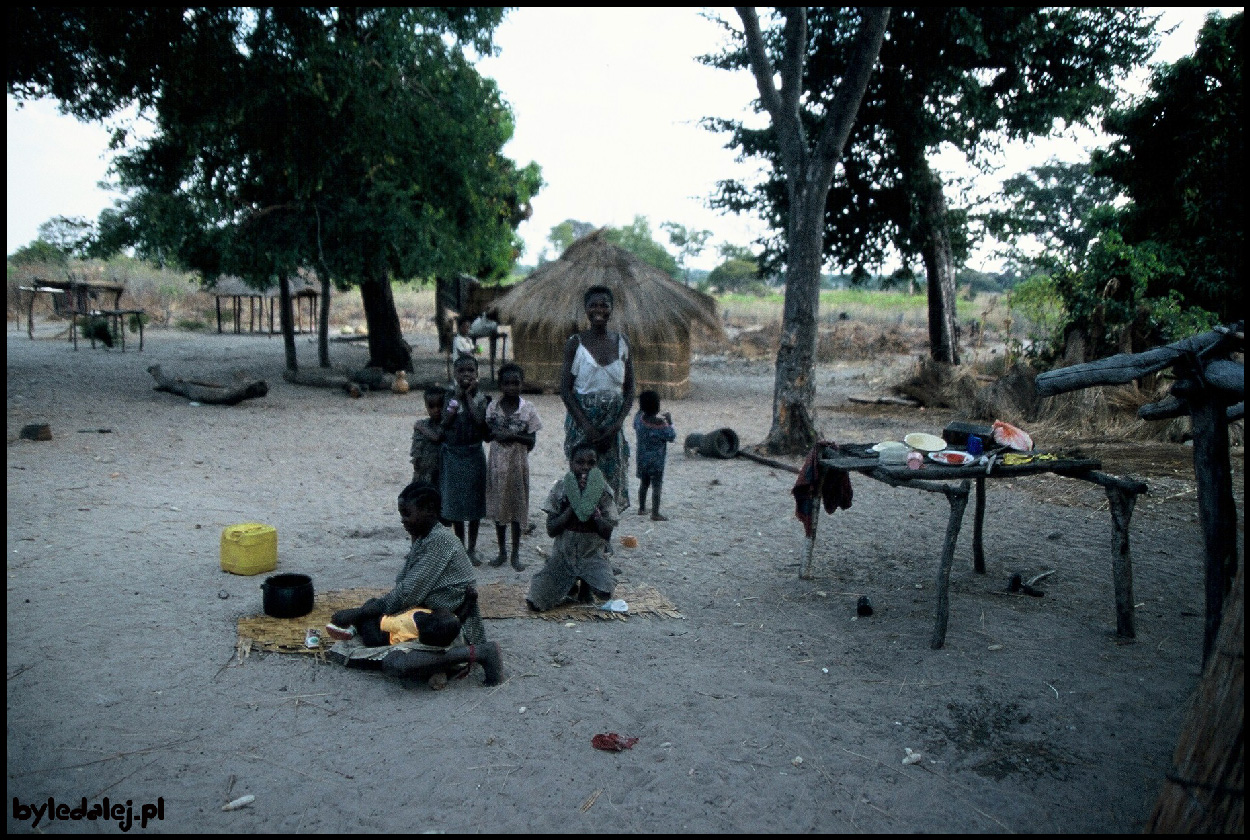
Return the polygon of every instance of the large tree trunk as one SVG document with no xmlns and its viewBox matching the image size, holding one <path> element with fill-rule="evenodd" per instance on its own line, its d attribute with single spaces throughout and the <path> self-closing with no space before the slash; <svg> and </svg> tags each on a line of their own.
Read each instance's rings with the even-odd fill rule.
<svg viewBox="0 0 1250 840">
<path fill-rule="evenodd" d="M 323 368 L 330 368 L 328 335 L 331 298 L 331 285 L 329 273 L 324 268 L 318 272 L 321 288 L 318 334 L 318 350 L 319 366 Z"/>
<path fill-rule="evenodd" d="M 401 325 L 395 306 L 390 280 L 384 272 L 375 272 L 372 276 L 360 283 L 360 290 L 368 331 L 368 343 L 370 355 L 369 367 L 376 367 L 391 373 L 401 370 L 412 371 L 412 361 L 411 348 L 403 338 Z"/>
<path fill-rule="evenodd" d="M 282 274 L 279 278 L 279 291 L 280 317 L 285 355 L 286 369 L 293 372 L 298 370 L 298 366 L 294 333 L 294 311 L 289 279 Z"/>
<path fill-rule="evenodd" d="M 776 361 L 772 426 L 763 447 L 775 454 L 806 452 L 815 443 L 817 435 L 811 409 L 815 394 L 815 361 L 819 302 L 824 192 L 818 204 L 805 200 L 799 195 L 807 191 L 800 188 L 794 197 L 800 201 L 792 206 L 784 299 L 782 333 Z"/>
<path fill-rule="evenodd" d="M 926 270 L 928 294 L 928 317 L 931 358 L 935 361 L 958 365 L 960 361 L 956 329 L 956 291 L 954 262 L 947 224 L 947 207 L 940 177 L 930 170 L 926 161 L 921 158 L 919 175 L 921 179 L 921 205 L 919 214 L 922 236 L 922 258 Z"/>
<path fill-rule="evenodd" d="M 805 8 L 791 8 L 784 11 L 783 51 L 776 70 L 769 56 L 754 8 L 741 7 L 736 10 L 742 20 L 751 69 L 777 141 L 789 199 L 786 282 L 781 341 L 777 357 L 772 426 L 763 447 L 773 454 L 799 454 L 810 448 L 817 438 L 812 413 L 815 391 L 815 364 L 824 210 L 834 171 L 848 138 L 882 44 L 890 8 L 864 7 L 853 55 L 843 81 L 810 143 L 800 113 L 804 63 L 809 45 Z M 782 77 L 779 89 L 775 76 Z"/>
</svg>

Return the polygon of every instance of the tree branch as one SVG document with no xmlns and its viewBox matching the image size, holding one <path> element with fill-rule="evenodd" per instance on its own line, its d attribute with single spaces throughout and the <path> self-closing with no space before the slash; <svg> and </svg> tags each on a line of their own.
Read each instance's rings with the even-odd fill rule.
<svg viewBox="0 0 1250 840">
<path fill-rule="evenodd" d="M 772 127 L 776 135 L 782 159 L 782 166 L 789 182 L 802 176 L 802 169 L 806 153 L 806 146 L 797 107 L 797 97 L 791 108 L 773 84 L 775 70 L 767 54 L 754 7 L 737 7 L 736 10 L 743 22 L 750 67 L 755 79 L 762 103 L 770 115 Z M 790 89 L 783 74 L 783 89 L 787 96 L 796 97 L 801 85 L 803 49 L 799 48 L 797 56 L 786 55 L 784 71 L 793 75 L 797 71 L 799 82 Z M 786 25 L 787 49 L 794 34 L 791 22 L 794 16 L 788 16 Z M 801 9 L 796 13 L 803 18 L 801 29 L 806 32 L 805 13 Z"/>
<path fill-rule="evenodd" d="M 847 141 L 879 55 L 890 13 L 890 7 L 866 7 L 861 9 L 862 20 L 848 71 L 826 117 L 814 150 L 814 165 L 816 169 L 813 180 L 820 184 L 831 184 L 833 171 Z"/>
</svg>

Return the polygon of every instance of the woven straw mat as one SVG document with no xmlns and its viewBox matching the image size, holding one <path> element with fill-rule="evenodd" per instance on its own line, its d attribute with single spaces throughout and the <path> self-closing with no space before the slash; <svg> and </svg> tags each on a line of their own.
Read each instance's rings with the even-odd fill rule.
<svg viewBox="0 0 1250 840">
<path fill-rule="evenodd" d="M 325 635 L 324 628 L 335 611 L 360 605 L 370 598 L 384 596 L 390 590 L 362 588 L 326 592 L 316 595 L 312 612 L 299 618 L 279 619 L 262 614 L 242 617 L 237 622 L 238 638 L 237 647 L 241 658 L 252 650 L 315 655 L 322 654 L 335 642 Z M 613 613 L 582 605 L 564 605 L 537 614 L 525 605 L 526 584 L 496 582 L 479 586 L 479 609 L 484 619 L 535 618 L 560 621 L 609 620 L 627 620 L 631 616 L 684 618 L 659 590 L 649 585 L 620 585 L 613 593 L 613 598 L 625 600 L 630 608 L 628 614 Z M 310 649 L 305 646 L 306 630 L 314 627 L 322 635 L 319 647 Z"/>
</svg>

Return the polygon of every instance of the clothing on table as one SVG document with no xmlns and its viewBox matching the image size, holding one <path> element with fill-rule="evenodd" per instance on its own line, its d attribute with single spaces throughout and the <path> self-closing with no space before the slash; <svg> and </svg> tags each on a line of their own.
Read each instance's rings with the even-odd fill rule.
<svg viewBox="0 0 1250 840">
<path fill-rule="evenodd" d="M 442 498 L 441 519 L 452 522 L 476 521 L 485 517 L 486 456 L 482 445 L 488 433 L 488 426 L 477 423 L 469 406 L 461 405 L 445 432 L 446 436 L 441 448 L 440 469 L 440 491 Z M 488 397 L 479 393 L 472 402 L 480 415 L 486 411 Z"/>
<path fill-rule="evenodd" d="M 636 477 L 641 478 L 662 478 L 665 471 L 667 444 L 675 440 L 676 436 L 675 428 L 659 416 L 649 419 L 641 409 L 635 415 L 633 423 L 636 435 L 637 452 L 636 457 Z"/>
<path fill-rule="evenodd" d="M 382 614 L 392 616 L 417 607 L 444 608 L 454 611 L 464 603 L 466 587 L 477 584 L 466 550 L 451 530 L 437 522 L 426 537 L 413 540 L 404 564 L 396 578 L 395 588 L 377 601 Z M 467 644 L 480 644 L 487 641 L 479 610 L 475 604 L 471 614 L 462 626 L 462 632 Z"/>
<path fill-rule="evenodd" d="M 516 522 L 526 523 L 529 515 L 529 448 L 522 442 L 503 443 L 492 439 L 489 448 L 486 478 L 485 501 L 486 517 L 498 523 Z M 493 437 L 503 434 L 534 434 L 543 428 L 537 411 L 533 404 L 521 397 L 516 411 L 509 415 L 502 407 L 502 400 L 493 401 L 487 408 L 486 419 Z"/>
<path fill-rule="evenodd" d="M 611 594 L 615 585 L 611 565 L 604 553 L 605 542 L 594 529 L 593 522 L 583 523 L 575 519 L 572 525 L 554 538 L 551 554 L 540 571 L 532 579 L 527 600 L 540 610 L 551 609 L 564 601 L 570 590 L 580 579 L 597 591 Z M 544 504 L 544 511 L 550 515 L 559 513 L 568 500 L 563 477 L 554 484 Z M 610 527 L 615 527 L 618 520 L 618 512 L 610 490 L 605 489 L 600 497 L 599 506 L 603 518 Z"/>
<path fill-rule="evenodd" d="M 453 339 L 452 346 L 452 358 L 453 362 L 462 355 L 474 356 L 476 352 L 476 347 L 475 343 L 471 337 L 461 335 L 457 334 Z"/>
<path fill-rule="evenodd" d="M 425 481 L 438 488 L 439 483 L 441 443 L 436 439 L 441 435 L 441 431 L 429 417 L 415 421 L 410 452 L 410 459 L 413 465 L 413 481 Z"/>
<path fill-rule="evenodd" d="M 578 335 L 578 347 L 572 362 L 573 397 L 592 424 L 600 428 L 612 425 L 623 418 L 626 408 L 624 402 L 625 362 L 629 353 L 628 345 L 623 336 L 618 336 L 618 355 L 614 361 L 605 366 L 599 365 L 592 354 L 581 342 Z M 630 448 L 622 429 L 604 450 L 598 450 L 598 466 L 603 472 L 613 490 L 614 500 L 619 509 L 629 507 L 627 474 L 630 455 Z M 586 434 L 571 415 L 566 415 L 565 456 L 571 459 L 574 448 L 586 439 Z"/>
<path fill-rule="evenodd" d="M 821 486 L 819 461 L 822 450 L 837 446 L 832 441 L 818 441 L 806 458 L 792 491 L 796 501 L 796 516 L 803 524 L 806 537 L 810 539 L 814 536 L 813 518 L 817 490 L 820 486 L 825 512 L 831 513 L 838 509 L 850 509 L 853 501 L 853 491 L 848 470 L 828 469 Z"/>
</svg>

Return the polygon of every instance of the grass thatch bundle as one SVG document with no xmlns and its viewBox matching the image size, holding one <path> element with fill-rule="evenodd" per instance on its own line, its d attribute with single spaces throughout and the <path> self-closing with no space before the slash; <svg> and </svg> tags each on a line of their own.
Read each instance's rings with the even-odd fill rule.
<svg viewBox="0 0 1250 840">
<path fill-rule="evenodd" d="M 1168 775 L 1147 827 L 1147 833 L 1242 834 L 1244 830 L 1244 569 L 1239 568 L 1232 590 L 1232 596 L 1227 600 L 1214 652 L 1191 702 L 1173 758 L 1174 770 Z"/>
<path fill-rule="evenodd" d="M 692 332 L 703 330 L 719 337 L 724 334 L 714 299 L 674 280 L 606 239 L 601 229 L 573 243 L 559 260 L 542 265 L 495 304 L 501 321 L 512 326 L 514 358 L 525 370 L 527 384 L 549 388 L 558 387 L 564 345 L 570 335 L 590 327 L 584 312 L 584 290 L 599 284 L 612 290 L 614 302 L 611 328 L 625 334 L 631 345 L 638 390 L 655 389 L 666 397 L 680 397 L 688 394 Z"/>
</svg>

